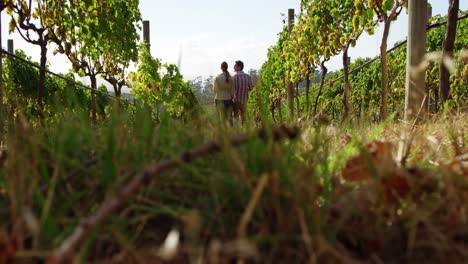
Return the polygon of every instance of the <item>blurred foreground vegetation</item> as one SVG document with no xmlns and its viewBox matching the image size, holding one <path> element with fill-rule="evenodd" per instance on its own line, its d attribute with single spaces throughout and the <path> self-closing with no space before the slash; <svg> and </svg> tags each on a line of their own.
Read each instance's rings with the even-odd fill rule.
<svg viewBox="0 0 468 264">
<path fill-rule="evenodd" d="M 402 123 L 367 124 L 343 126 L 306 122 L 300 125 L 301 134 L 297 139 L 274 142 L 272 138 L 260 139 L 256 134 L 256 125 L 225 127 L 216 117 L 201 113 L 191 119 L 176 118 L 163 111 L 157 117 L 149 107 L 132 105 L 127 112 L 111 105 L 100 123 L 92 122 L 87 109 L 64 110 L 46 118 L 32 115 L 27 107 L 17 107 L 13 115 L 7 113 L 2 116 L 2 148 L 0 174 L 0 263 L 39 263 L 46 259 L 53 263 L 53 253 L 83 219 L 96 213 L 101 206 L 114 197 L 118 197 L 120 190 L 152 164 L 175 158 L 180 154 L 213 141 L 222 142 L 241 133 L 249 136 L 247 142 L 241 146 L 226 145 L 217 153 L 209 153 L 156 175 L 115 213 L 93 227 L 80 248 L 72 252 L 72 259 L 78 263 L 194 263 L 200 260 L 205 263 L 226 263 L 230 260 L 244 259 L 249 263 L 340 263 L 361 262 L 462 263 L 467 261 L 468 229 L 466 205 L 468 182 L 466 116 L 446 116 L 413 126 Z M 173 236 L 179 232 L 177 247 L 162 246 L 170 230 Z M 269 132 L 273 124 L 266 119 L 257 125 Z"/>
</svg>

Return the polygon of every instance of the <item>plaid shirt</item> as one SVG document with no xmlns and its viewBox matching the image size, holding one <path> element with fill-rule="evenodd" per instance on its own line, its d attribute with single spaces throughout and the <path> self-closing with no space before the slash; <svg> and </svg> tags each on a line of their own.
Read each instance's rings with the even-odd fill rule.
<svg viewBox="0 0 468 264">
<path fill-rule="evenodd" d="M 238 102 L 243 104 L 247 103 L 248 99 L 249 92 L 253 89 L 252 81 L 250 76 L 242 71 L 238 71 L 233 77 L 233 82 L 235 97 L 235 102 Z"/>
</svg>

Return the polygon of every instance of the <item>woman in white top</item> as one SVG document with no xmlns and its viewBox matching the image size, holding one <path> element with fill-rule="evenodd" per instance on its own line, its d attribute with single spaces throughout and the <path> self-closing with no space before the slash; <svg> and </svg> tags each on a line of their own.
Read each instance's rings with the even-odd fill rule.
<svg viewBox="0 0 468 264">
<path fill-rule="evenodd" d="M 232 76 L 230 74 L 228 70 L 228 65 L 226 62 L 222 62 L 221 67 L 222 73 L 215 78 L 214 82 L 215 104 L 217 108 L 222 120 L 228 120 L 231 125 L 233 124 L 233 105 L 234 93 Z"/>
</svg>

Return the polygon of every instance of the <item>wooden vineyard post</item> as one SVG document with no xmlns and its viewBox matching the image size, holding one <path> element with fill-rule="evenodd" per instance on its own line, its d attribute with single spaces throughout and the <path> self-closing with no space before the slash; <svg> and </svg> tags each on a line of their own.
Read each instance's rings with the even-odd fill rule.
<svg viewBox="0 0 468 264">
<path fill-rule="evenodd" d="M 146 20 L 144 21 L 143 22 L 143 39 L 146 44 L 148 48 L 148 51 L 150 51 L 150 21 Z"/>
<path fill-rule="evenodd" d="M 13 39 L 8 39 L 7 48 L 7 50 L 10 54 L 14 54 L 14 43 Z"/>
<path fill-rule="evenodd" d="M 425 69 L 417 68 L 423 60 L 426 50 L 426 45 L 427 9 L 427 0 L 409 0 L 408 7 L 408 45 L 406 75 L 405 113 L 405 121 L 412 123 L 421 114 L 426 111 L 427 107 L 424 107 L 427 101 L 425 78 Z"/>
<path fill-rule="evenodd" d="M 289 80 L 287 80 L 287 94 L 288 108 L 291 122 L 292 121 L 294 120 L 294 96 L 295 92 L 294 91 L 294 87 L 293 83 Z M 292 31 L 294 24 L 294 9 L 288 9 L 288 38 Z"/>
</svg>

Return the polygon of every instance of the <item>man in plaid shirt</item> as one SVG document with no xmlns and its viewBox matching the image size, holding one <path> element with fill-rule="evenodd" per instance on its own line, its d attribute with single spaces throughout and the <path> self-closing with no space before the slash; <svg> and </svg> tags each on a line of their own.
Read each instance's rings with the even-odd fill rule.
<svg viewBox="0 0 468 264">
<path fill-rule="evenodd" d="M 233 87 L 235 96 L 234 97 L 234 115 L 236 119 L 240 116 L 243 124 L 245 123 L 246 115 L 246 108 L 248 100 L 249 93 L 253 88 L 251 77 L 247 74 L 243 72 L 244 66 L 243 61 L 236 61 L 234 67 L 234 71 L 236 72 L 233 77 Z"/>
</svg>

